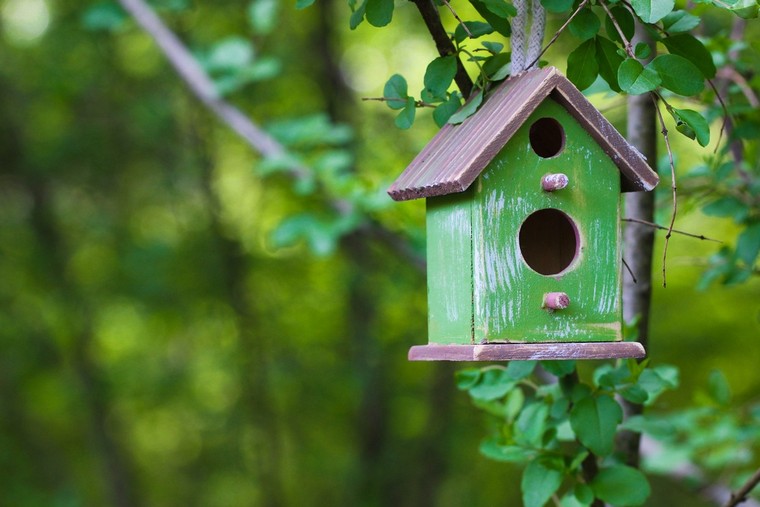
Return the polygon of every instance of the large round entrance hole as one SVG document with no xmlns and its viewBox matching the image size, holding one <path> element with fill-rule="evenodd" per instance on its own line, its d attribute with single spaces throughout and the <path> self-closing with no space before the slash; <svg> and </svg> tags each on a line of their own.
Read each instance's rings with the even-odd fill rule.
<svg viewBox="0 0 760 507">
<path fill-rule="evenodd" d="M 556 156 L 563 150 L 565 143 L 565 133 L 561 124 L 554 118 L 545 117 L 537 120 L 530 126 L 529 137 L 530 145 L 536 154 L 543 158 L 550 158 Z"/>
<path fill-rule="evenodd" d="M 519 232 L 519 246 L 523 258 L 530 268 L 543 275 L 556 275 L 567 269 L 578 255 L 579 238 L 577 228 L 568 215 L 556 209 L 542 209 L 531 214 L 523 223 Z"/>
</svg>

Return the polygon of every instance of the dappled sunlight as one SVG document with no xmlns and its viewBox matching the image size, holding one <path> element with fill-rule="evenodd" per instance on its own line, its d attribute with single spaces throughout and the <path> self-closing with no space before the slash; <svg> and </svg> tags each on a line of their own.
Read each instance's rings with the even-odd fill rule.
<svg viewBox="0 0 760 507">
<path fill-rule="evenodd" d="M 20 46 L 32 46 L 46 33 L 51 21 L 51 13 L 46 0 L 5 0 L 0 6 L 0 16 L 2 16 L 2 32 L 5 39 L 12 44 Z"/>
</svg>

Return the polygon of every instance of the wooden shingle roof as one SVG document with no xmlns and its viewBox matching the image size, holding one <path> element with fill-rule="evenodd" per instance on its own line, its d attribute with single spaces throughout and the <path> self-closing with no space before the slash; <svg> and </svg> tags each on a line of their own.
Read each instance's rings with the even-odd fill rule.
<svg viewBox="0 0 760 507">
<path fill-rule="evenodd" d="M 659 178 L 651 169 L 642 155 L 624 139 L 621 135 L 583 95 L 579 90 L 553 66 L 529 71 L 505 81 L 484 104 L 478 112 L 459 125 L 446 124 L 389 188 L 388 193 L 395 200 L 399 201 L 457 193 L 466 190 L 541 103 L 548 97 L 565 107 L 568 111 L 603 149 L 621 171 L 621 191 L 649 191 L 657 185 Z"/>
</svg>

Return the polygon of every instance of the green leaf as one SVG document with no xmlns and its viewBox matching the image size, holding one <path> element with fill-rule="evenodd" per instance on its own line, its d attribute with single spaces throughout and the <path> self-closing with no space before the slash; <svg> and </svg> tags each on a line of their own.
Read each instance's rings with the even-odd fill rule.
<svg viewBox="0 0 760 507">
<path fill-rule="evenodd" d="M 457 57 L 453 55 L 449 55 L 436 58 L 427 66 L 424 78 L 424 84 L 426 89 L 435 97 L 445 97 L 446 93 L 454 78 L 457 70 Z"/>
<path fill-rule="evenodd" d="M 730 10 L 738 16 L 744 19 L 750 19 L 758 17 L 758 4 L 756 0 L 738 0 L 730 5 Z"/>
<path fill-rule="evenodd" d="M 731 389 L 725 376 L 720 370 L 712 370 L 708 377 L 708 392 L 711 398 L 718 404 L 724 406 L 729 406 L 731 399 Z"/>
<path fill-rule="evenodd" d="M 606 395 L 589 396 L 576 403 L 570 412 L 570 422 L 573 430 L 582 444 L 598 456 L 605 456 L 610 454 L 613 449 L 614 439 L 617 425 L 622 421 L 622 410 L 614 399 Z"/>
<path fill-rule="evenodd" d="M 492 13 L 501 18 L 506 20 L 516 15 L 517 11 L 515 7 L 511 4 L 503 0 L 481 0 L 488 10 Z"/>
<path fill-rule="evenodd" d="M 305 240 L 311 251 L 317 255 L 324 256 L 333 252 L 337 245 L 338 234 L 334 227 L 331 227 L 331 223 L 317 218 L 310 214 L 305 213 L 285 219 L 272 233 L 271 240 L 276 247 L 285 247 L 292 246 L 300 240 Z"/>
<path fill-rule="evenodd" d="M 599 73 L 602 77 L 609 85 L 612 90 L 619 93 L 621 90 L 618 80 L 618 70 L 624 59 L 617 51 L 618 47 L 613 42 L 606 38 L 601 36 L 596 36 L 596 50 L 598 57 Z"/>
<path fill-rule="evenodd" d="M 710 216 L 725 217 L 742 217 L 746 215 L 747 211 L 747 205 L 735 197 L 729 196 L 722 197 L 710 203 L 702 208 L 703 213 Z"/>
<path fill-rule="evenodd" d="M 560 499 L 559 507 L 588 507 L 590 504 L 580 502 L 577 498 L 572 492 L 568 492 Z"/>
<path fill-rule="evenodd" d="M 125 11 L 118 4 L 109 2 L 110 3 L 99 3 L 88 8 L 84 13 L 82 17 L 82 23 L 85 29 L 93 31 L 113 31 L 117 30 L 123 26 L 128 17 Z"/>
<path fill-rule="evenodd" d="M 524 507 L 543 507 L 546 503 L 559 488 L 562 482 L 563 476 L 561 472 L 547 466 L 540 460 L 537 459 L 530 462 L 524 470 L 521 483 Z"/>
<path fill-rule="evenodd" d="M 502 397 L 508 393 L 517 383 L 509 377 L 504 369 L 489 369 L 483 371 L 479 381 L 475 386 L 470 388 L 470 396 L 475 399 L 486 401 L 494 400 Z"/>
<path fill-rule="evenodd" d="M 437 106 L 433 112 L 433 118 L 435 122 L 439 127 L 443 127 L 448 122 L 450 118 L 461 106 L 460 94 L 456 93 L 452 93 L 446 101 Z"/>
<path fill-rule="evenodd" d="M 253 0 L 249 5 L 247 12 L 248 16 L 248 20 L 253 32 L 256 34 L 263 35 L 271 33 L 276 25 L 279 4 L 277 0 Z"/>
<path fill-rule="evenodd" d="M 464 23 L 472 36 L 472 39 L 476 39 L 484 35 L 490 34 L 494 32 L 494 28 L 488 23 L 472 21 L 465 21 Z M 454 34 L 455 42 L 460 43 L 466 39 L 470 38 L 470 36 L 464 28 L 461 23 L 457 25 Z"/>
<path fill-rule="evenodd" d="M 672 11 L 675 5 L 675 0 L 631 0 L 631 5 L 638 16 L 641 18 L 643 22 L 652 24 L 656 23 Z"/>
<path fill-rule="evenodd" d="M 511 361 L 507 366 L 507 375 L 514 380 L 520 380 L 530 375 L 534 370 L 537 363 L 536 361 Z"/>
<path fill-rule="evenodd" d="M 353 11 L 350 17 L 349 25 L 351 30 L 356 29 L 361 23 L 364 19 L 368 0 L 363 0 L 359 8 Z M 312 2 L 315 0 L 311 0 Z"/>
<path fill-rule="evenodd" d="M 522 409 L 525 402 L 525 396 L 521 389 L 514 389 L 508 393 L 506 399 L 504 406 L 503 414 L 509 422 L 514 420 Z"/>
<path fill-rule="evenodd" d="M 630 41 L 635 33 L 635 20 L 629 10 L 619 5 L 616 5 L 609 10 L 614 17 L 618 26 L 627 40 Z M 620 36 L 616 27 L 611 18 L 608 15 L 605 19 L 605 29 L 610 39 L 620 44 L 624 44 Z"/>
<path fill-rule="evenodd" d="M 483 41 L 482 46 L 493 55 L 497 55 L 501 52 L 504 47 L 505 46 L 501 43 L 489 41 Z"/>
<path fill-rule="evenodd" d="M 462 370 L 456 371 L 455 376 L 456 385 L 458 389 L 463 390 L 467 390 L 473 387 L 477 384 L 480 379 L 481 375 L 481 370 L 478 368 L 469 368 Z"/>
<path fill-rule="evenodd" d="M 651 46 L 647 43 L 643 42 L 636 43 L 634 50 L 634 54 L 637 59 L 644 59 L 648 58 L 651 54 L 652 50 Z"/>
<path fill-rule="evenodd" d="M 593 84 L 599 72 L 599 68 L 596 55 L 596 42 L 592 39 L 584 42 L 569 54 L 567 61 L 567 78 L 580 90 L 584 90 Z"/>
<path fill-rule="evenodd" d="M 478 13 L 492 28 L 505 37 L 511 37 L 511 27 L 509 21 L 506 19 L 493 13 L 483 0 L 469 0 Z"/>
<path fill-rule="evenodd" d="M 395 124 L 398 128 L 406 130 L 410 128 L 414 122 L 416 114 L 416 100 L 412 97 L 408 97 L 405 105 L 403 109 L 397 116 L 395 120 Z"/>
<path fill-rule="evenodd" d="M 629 57 L 621 63 L 618 69 L 618 82 L 621 89 L 625 92 L 631 95 L 639 95 L 654 90 L 660 83 L 660 76 L 654 71 L 644 66 L 638 61 Z"/>
<path fill-rule="evenodd" d="M 696 111 L 688 109 L 679 109 L 673 108 L 672 113 L 676 122 L 676 126 L 677 130 L 693 140 L 695 137 L 701 146 L 708 146 L 710 139 L 710 130 L 709 125 L 703 116 Z M 684 126 L 687 128 L 682 128 Z"/>
<path fill-rule="evenodd" d="M 590 505 L 594 499 L 594 495 L 593 491 L 589 486 L 585 484 L 579 483 L 574 488 L 574 495 L 577 500 L 581 503 L 585 505 Z"/>
<path fill-rule="evenodd" d="M 601 22 L 595 13 L 589 8 L 585 8 L 577 14 L 570 23 L 569 28 L 572 34 L 583 41 L 590 39 L 596 35 L 601 27 Z"/>
<path fill-rule="evenodd" d="M 627 417 L 620 427 L 627 430 L 639 433 L 646 433 L 656 438 L 663 439 L 671 437 L 676 434 L 676 429 L 673 424 L 666 420 L 651 416 L 637 415 Z"/>
<path fill-rule="evenodd" d="M 315 0 L 296 0 L 296 9 L 302 9 L 306 8 L 310 6 L 314 3 Z"/>
<path fill-rule="evenodd" d="M 547 11 L 554 13 L 560 13 L 568 11 L 573 5 L 573 0 L 541 0 L 541 3 Z"/>
<path fill-rule="evenodd" d="M 365 17 L 370 24 L 376 27 L 382 27 L 388 25 L 392 19 L 394 8 L 394 0 L 366 0 Z"/>
<path fill-rule="evenodd" d="M 483 98 L 482 90 L 479 90 L 465 104 L 462 108 L 450 117 L 448 121 L 449 124 L 459 124 L 466 120 L 470 116 L 475 113 L 482 102 Z"/>
<path fill-rule="evenodd" d="M 625 465 L 615 465 L 608 468 L 603 468 L 591 482 L 590 486 L 597 498 L 614 505 L 621 507 L 642 505 L 652 492 L 647 480 L 643 473 L 636 469 Z"/>
<path fill-rule="evenodd" d="M 616 388 L 621 385 L 629 383 L 631 375 L 626 365 L 622 364 L 616 367 L 608 363 L 602 365 L 595 370 L 593 374 L 593 381 L 598 387 L 607 388 Z"/>
<path fill-rule="evenodd" d="M 523 407 L 515 423 L 516 433 L 515 438 L 518 442 L 527 446 L 540 446 L 542 438 L 546 429 L 546 422 L 549 412 L 549 407 L 541 401 L 534 400 Z"/>
<path fill-rule="evenodd" d="M 308 116 L 274 122 L 267 126 L 267 131 L 279 141 L 289 147 L 295 147 L 300 149 L 328 145 L 335 146 L 345 144 L 353 138 L 353 132 L 351 128 L 345 125 L 334 125 L 326 114 L 315 114 Z"/>
<path fill-rule="evenodd" d="M 647 67 L 655 70 L 660 77 L 661 81 L 661 86 L 678 94 L 686 96 L 691 96 L 696 95 L 704 90 L 704 75 L 695 65 L 685 58 L 674 54 L 658 55 Z"/>
<path fill-rule="evenodd" d="M 254 53 L 253 47 L 249 41 L 241 37 L 229 37 L 217 43 L 212 49 L 205 62 L 205 66 L 207 70 L 212 71 L 237 70 L 247 65 L 253 61 Z"/>
<path fill-rule="evenodd" d="M 679 34 L 664 38 L 661 41 L 671 54 L 680 56 L 688 60 L 692 63 L 701 71 L 705 78 L 710 79 L 714 78 L 716 74 L 716 68 L 710 53 L 701 42 L 690 34 Z"/>
<path fill-rule="evenodd" d="M 666 365 L 660 365 L 655 368 L 648 368 L 641 373 L 636 384 L 648 393 L 648 397 L 646 401 L 647 405 L 651 405 L 662 393 L 668 389 L 675 389 L 678 385 L 678 370 L 674 367 Z"/>
<path fill-rule="evenodd" d="M 540 363 L 543 369 L 555 376 L 559 377 L 563 377 L 568 375 L 575 371 L 575 361 L 567 360 L 558 360 L 556 361 L 541 361 Z"/>
<path fill-rule="evenodd" d="M 619 391 L 620 395 L 629 402 L 637 404 L 641 404 L 645 403 L 648 399 L 648 393 L 641 386 L 634 384 L 625 387 Z"/>
<path fill-rule="evenodd" d="M 667 32 L 671 34 L 687 32 L 698 26 L 700 22 L 700 18 L 680 9 L 667 14 L 662 20 L 663 24 L 663 29 Z"/>
<path fill-rule="evenodd" d="M 486 457 L 493 460 L 502 462 L 521 463 L 527 461 L 535 456 L 535 452 L 518 446 L 500 445 L 493 440 L 488 439 L 482 442 L 479 448 L 480 453 Z"/>
<path fill-rule="evenodd" d="M 754 223 L 746 228 L 739 236 L 737 241 L 736 252 L 737 257 L 745 263 L 748 268 L 753 267 L 760 251 L 760 223 Z"/>
<path fill-rule="evenodd" d="M 582 466 L 582 464 L 589 455 L 590 453 L 586 450 L 582 448 L 578 448 L 575 455 L 570 462 L 567 468 L 569 472 L 574 472 L 580 470 Z M 593 499 L 593 492 L 592 495 L 592 501 Z"/>
<path fill-rule="evenodd" d="M 507 76 L 511 68 L 511 53 L 500 53 L 488 58 L 482 66 L 483 70 L 490 80 L 500 80 Z"/>
<path fill-rule="evenodd" d="M 408 95 L 408 86 L 404 77 L 398 74 L 394 74 L 385 84 L 383 94 L 388 107 L 395 110 L 402 109 L 406 106 Z"/>
</svg>

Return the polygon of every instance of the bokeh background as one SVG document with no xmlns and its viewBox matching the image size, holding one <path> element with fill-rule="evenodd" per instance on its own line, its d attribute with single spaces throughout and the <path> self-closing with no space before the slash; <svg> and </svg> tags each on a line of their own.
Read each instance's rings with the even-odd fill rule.
<svg viewBox="0 0 760 507">
<path fill-rule="evenodd" d="M 477 449 L 490 423 L 455 386 L 453 375 L 459 365 L 408 363 L 407 347 L 426 342 L 423 202 L 391 203 L 384 190 L 437 130 L 425 110 L 408 132 L 393 126 L 393 112 L 383 104 L 360 99 L 381 96 L 383 84 L 394 72 L 405 75 L 413 91 L 421 89 L 425 65 L 437 55 L 412 2 L 399 2 L 390 28 L 349 27 L 350 10 L 343 1 L 319 0 L 309 9 L 296 10 L 292 2 L 158 0 L 152 5 L 216 79 L 221 93 L 315 168 L 312 177 L 295 180 L 276 163 L 267 162 L 198 103 L 151 40 L 115 3 L 68 0 L 0 0 L 0 504 L 12 506 L 454 506 L 519 505 L 519 469 L 481 457 Z M 654 363 L 680 367 L 681 388 L 662 397 L 651 410 L 673 410 L 701 399 L 711 370 L 723 370 L 738 407 L 760 400 L 760 279 L 731 286 L 714 283 L 698 291 L 697 284 L 718 244 L 675 235 L 670 246 L 667 289 L 655 286 L 650 354 Z M 734 244 L 738 230 L 730 220 L 704 216 L 685 195 L 676 227 Z M 684 484 L 656 480 L 651 505 L 700 505 Z M 680 136 L 673 139 L 679 170 L 685 172 L 711 153 Z M 601 93 L 590 97 L 622 131 L 625 118 L 624 100 Z M 564 70 L 567 51 L 562 37 L 545 58 Z M 337 199 L 351 199 L 358 210 L 346 219 L 330 205 Z M 670 213 L 669 190 L 659 190 L 662 220 Z M 549 34 L 559 21 L 550 19 Z"/>
</svg>

